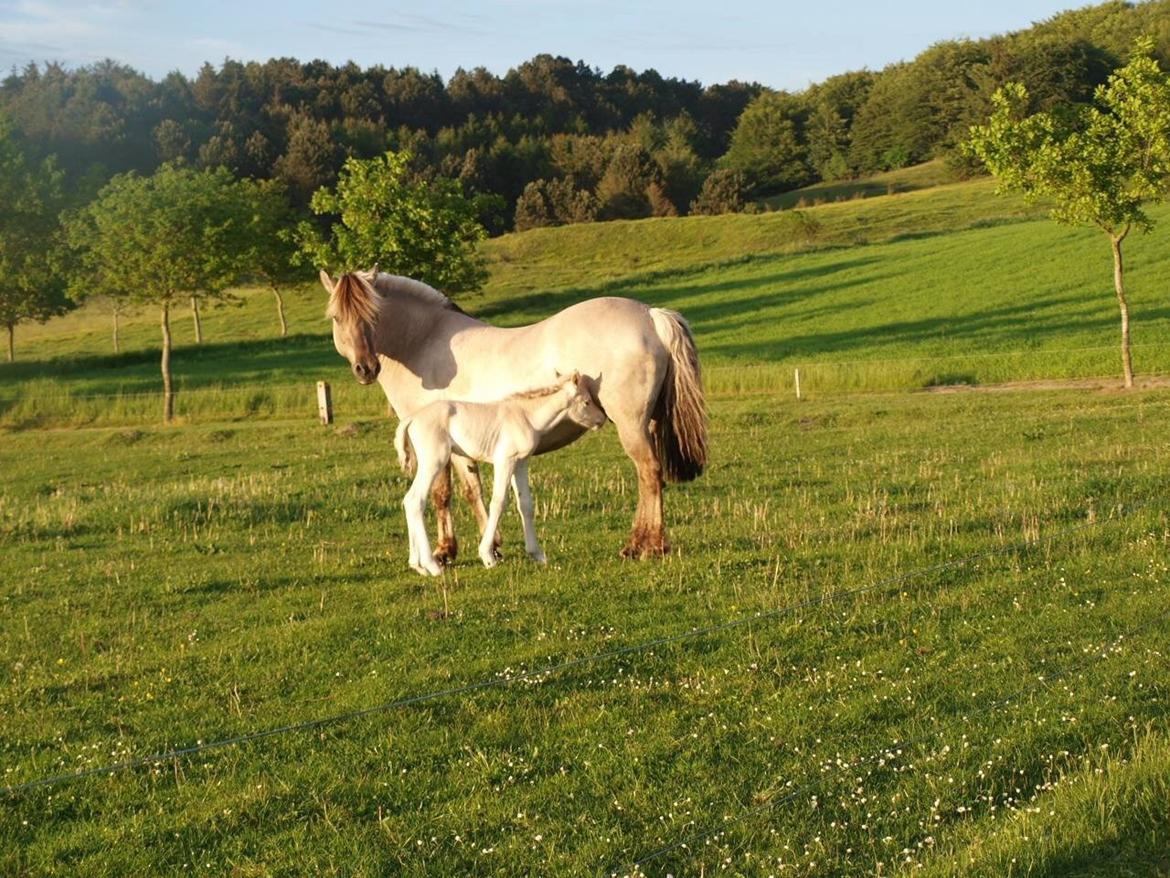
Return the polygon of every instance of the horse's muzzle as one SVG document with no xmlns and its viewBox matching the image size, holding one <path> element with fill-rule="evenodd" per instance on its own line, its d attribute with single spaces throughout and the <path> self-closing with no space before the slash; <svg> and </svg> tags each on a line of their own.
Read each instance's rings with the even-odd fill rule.
<svg viewBox="0 0 1170 878">
<path fill-rule="evenodd" d="M 360 362 L 353 364 L 353 372 L 358 382 L 363 385 L 367 385 L 373 383 L 377 378 L 380 372 L 380 363 L 375 360 L 371 367 L 365 364 Z"/>
</svg>

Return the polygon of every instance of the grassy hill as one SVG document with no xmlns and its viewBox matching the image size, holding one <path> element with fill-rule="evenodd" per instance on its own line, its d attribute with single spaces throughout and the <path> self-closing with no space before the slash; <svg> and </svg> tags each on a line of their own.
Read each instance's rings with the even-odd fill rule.
<svg viewBox="0 0 1170 878">
<path fill-rule="evenodd" d="M 942 384 L 1117 375 L 1116 318 L 1107 242 L 1092 231 L 1058 227 L 1018 200 L 995 196 L 991 182 L 982 180 L 899 194 L 764 214 L 648 220 L 536 230 L 491 241 L 484 248 L 492 278 L 484 291 L 460 299 L 469 312 L 502 325 L 538 320 L 576 301 L 596 295 L 624 295 L 681 311 L 693 324 L 712 392 L 789 391 L 799 365 L 805 393 L 911 388 Z M 383 404 L 351 383 L 327 339 L 322 290 L 312 283 L 288 296 L 293 337 L 278 340 L 272 300 L 267 292 L 244 290 L 237 304 L 208 309 L 205 320 L 207 344 L 193 346 L 189 321 L 174 315 L 181 416 L 258 415 L 312 411 L 311 383 L 336 377 L 338 411 L 372 416 Z M 21 362 L 3 368 L 0 424 L 122 423 L 152 417 L 157 407 L 157 316 L 147 312 L 124 322 L 125 355 L 109 356 L 109 318 L 95 305 L 40 327 L 22 327 L 17 341 Z M 1155 233 L 1127 242 L 1137 370 L 1147 374 L 1170 370 L 1170 250 L 1164 243 L 1170 210 L 1159 208 Z"/>
</svg>

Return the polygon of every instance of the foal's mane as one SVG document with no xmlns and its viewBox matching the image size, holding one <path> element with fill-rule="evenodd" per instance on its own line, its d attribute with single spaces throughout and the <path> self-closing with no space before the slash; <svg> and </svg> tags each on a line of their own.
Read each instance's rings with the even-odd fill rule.
<svg viewBox="0 0 1170 878">
<path fill-rule="evenodd" d="M 355 322 L 370 326 L 376 324 L 382 300 L 368 281 L 355 271 L 341 275 L 334 287 L 327 312 L 327 316 L 343 323 Z"/>
<path fill-rule="evenodd" d="M 558 379 L 554 384 L 544 387 L 516 392 L 504 398 L 511 400 L 521 400 L 536 399 L 550 396 L 559 391 L 571 380 L 572 376 L 565 375 Z"/>
</svg>

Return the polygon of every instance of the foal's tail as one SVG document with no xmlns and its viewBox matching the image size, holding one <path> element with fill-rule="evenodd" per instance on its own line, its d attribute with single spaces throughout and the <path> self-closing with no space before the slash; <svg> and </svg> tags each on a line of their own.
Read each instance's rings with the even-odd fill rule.
<svg viewBox="0 0 1170 878">
<path fill-rule="evenodd" d="M 408 428 L 412 420 L 408 418 L 400 418 L 394 438 L 394 446 L 401 469 L 408 474 L 413 471 L 416 463 L 412 445 L 407 434 Z"/>
<path fill-rule="evenodd" d="M 670 310 L 651 308 L 650 313 L 657 334 L 669 352 L 669 367 L 654 410 L 654 439 L 657 453 L 667 479 L 676 482 L 690 481 L 701 475 L 707 461 L 707 415 L 698 354 L 689 325 L 679 313 Z"/>
</svg>

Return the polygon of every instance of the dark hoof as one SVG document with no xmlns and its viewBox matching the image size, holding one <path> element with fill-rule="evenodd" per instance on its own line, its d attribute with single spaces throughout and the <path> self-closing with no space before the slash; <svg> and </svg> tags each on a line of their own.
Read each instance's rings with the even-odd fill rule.
<svg viewBox="0 0 1170 878">
<path fill-rule="evenodd" d="M 621 551 L 620 556 L 626 559 L 643 560 L 662 557 L 670 553 L 670 545 L 663 539 L 646 539 L 636 540 L 632 539 Z"/>
<path fill-rule="evenodd" d="M 458 550 L 457 541 L 453 538 L 440 542 L 433 553 L 434 559 L 439 563 L 445 566 L 452 562 L 456 559 Z"/>
</svg>

